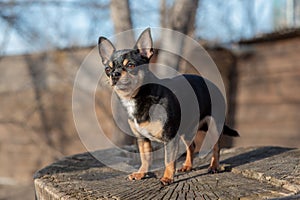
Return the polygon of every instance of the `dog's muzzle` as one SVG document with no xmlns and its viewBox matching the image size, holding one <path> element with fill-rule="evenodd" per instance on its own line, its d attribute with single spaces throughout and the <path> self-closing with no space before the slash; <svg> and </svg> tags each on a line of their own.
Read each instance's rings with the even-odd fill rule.
<svg viewBox="0 0 300 200">
<path fill-rule="evenodd" d="M 121 73 L 119 72 L 112 72 L 111 74 L 112 84 L 113 86 L 116 85 L 121 76 Z"/>
</svg>

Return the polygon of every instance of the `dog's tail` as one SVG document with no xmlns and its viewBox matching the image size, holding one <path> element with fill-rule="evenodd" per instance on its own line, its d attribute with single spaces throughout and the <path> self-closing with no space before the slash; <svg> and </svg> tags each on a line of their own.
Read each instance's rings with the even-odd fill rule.
<svg viewBox="0 0 300 200">
<path fill-rule="evenodd" d="M 240 136 L 238 132 L 235 130 L 231 128 L 226 125 L 224 125 L 223 130 L 223 134 L 226 135 L 233 137 L 239 137 Z"/>
</svg>

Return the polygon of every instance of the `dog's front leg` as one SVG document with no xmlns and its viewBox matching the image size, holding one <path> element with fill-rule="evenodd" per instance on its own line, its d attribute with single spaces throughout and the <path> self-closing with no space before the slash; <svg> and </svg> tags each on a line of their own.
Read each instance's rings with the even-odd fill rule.
<svg viewBox="0 0 300 200">
<path fill-rule="evenodd" d="M 165 155 L 165 168 L 166 166 L 162 179 L 161 177 L 160 182 L 164 185 L 168 185 L 172 183 L 174 178 L 175 171 L 176 165 L 176 158 L 178 150 L 178 143 L 179 141 L 177 136 L 174 138 L 169 142 L 164 145 Z"/>
<path fill-rule="evenodd" d="M 138 144 L 141 161 L 141 165 L 138 171 L 139 172 L 135 172 L 128 176 L 129 180 L 139 180 L 145 177 L 149 169 L 151 162 L 151 150 L 152 152 L 151 144 L 150 140 L 146 138 L 140 138 L 136 141 L 138 141 Z"/>
</svg>

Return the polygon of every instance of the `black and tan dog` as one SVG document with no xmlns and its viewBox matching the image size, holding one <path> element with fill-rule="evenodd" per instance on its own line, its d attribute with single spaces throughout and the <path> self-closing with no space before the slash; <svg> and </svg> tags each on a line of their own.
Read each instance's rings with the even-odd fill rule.
<svg viewBox="0 0 300 200">
<path fill-rule="evenodd" d="M 139 37 L 133 49 L 116 50 L 114 46 L 109 40 L 104 37 L 100 37 L 98 45 L 100 55 L 105 68 L 105 72 L 109 79 L 110 83 L 123 105 L 126 109 L 129 117 L 128 121 L 132 131 L 137 138 L 141 160 L 141 166 L 138 171 L 128 176 L 130 180 L 138 180 L 144 178 L 148 172 L 151 161 L 151 141 L 157 141 L 165 144 L 165 164 L 166 168 L 163 176 L 160 180 L 163 185 L 172 183 L 175 171 L 175 164 L 178 142 L 177 138 L 181 138 L 186 146 L 187 150 L 186 159 L 183 166 L 179 171 L 190 171 L 192 168 L 193 157 L 195 145 L 191 137 L 187 137 L 185 133 L 189 131 L 208 131 L 208 134 L 217 134 L 217 128 L 215 118 L 212 114 L 212 105 L 210 93 L 206 83 L 210 83 L 215 88 L 213 84 L 200 76 L 192 75 L 185 75 L 169 79 L 159 79 L 150 71 L 148 66 L 150 58 L 153 54 L 151 33 L 149 27 Z M 197 99 L 197 108 L 200 113 L 196 118 L 192 115 L 186 120 L 182 120 L 182 110 L 181 105 L 176 95 L 176 87 L 183 94 L 183 98 L 190 98 L 182 92 L 182 83 L 185 81 L 189 83 Z M 213 172 L 217 171 L 219 167 L 219 147 L 217 142 L 214 146 L 212 157 L 209 170 Z M 232 136 L 238 136 L 237 132 L 222 124 L 223 133 Z M 218 96 L 222 99 L 216 104 L 220 105 L 220 112 L 225 112 L 225 102 L 222 95 Z M 216 88 L 217 94 L 221 93 Z M 197 125 L 196 130 L 192 127 Z M 166 87 L 170 85 L 173 89 Z M 184 131 L 184 133 L 179 132 Z"/>
</svg>

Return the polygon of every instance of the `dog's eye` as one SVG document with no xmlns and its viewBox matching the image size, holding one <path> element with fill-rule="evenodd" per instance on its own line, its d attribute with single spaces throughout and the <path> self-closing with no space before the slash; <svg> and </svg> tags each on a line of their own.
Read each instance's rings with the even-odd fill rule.
<svg viewBox="0 0 300 200">
<path fill-rule="evenodd" d="M 111 68 L 110 67 L 106 67 L 105 70 L 106 75 L 109 76 L 110 76 L 111 70 Z"/>
<path fill-rule="evenodd" d="M 127 66 L 128 69 L 132 69 L 135 68 L 135 65 L 131 63 L 130 62 Z"/>
</svg>

